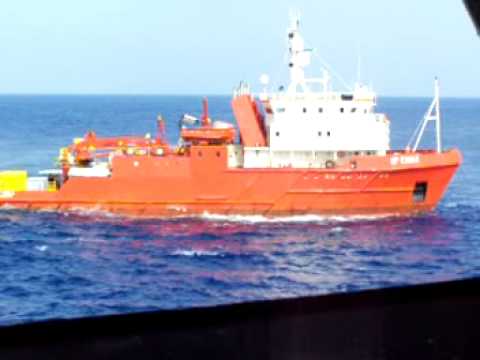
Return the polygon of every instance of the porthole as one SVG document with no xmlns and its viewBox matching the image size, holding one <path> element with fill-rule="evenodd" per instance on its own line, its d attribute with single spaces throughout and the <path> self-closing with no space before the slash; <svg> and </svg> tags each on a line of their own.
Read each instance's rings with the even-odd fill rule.
<svg viewBox="0 0 480 360">
<path fill-rule="evenodd" d="M 320 131 L 318 131 L 318 136 L 321 137 L 322 136 L 322 132 Z"/>
<path fill-rule="evenodd" d="M 319 108 L 318 111 L 319 113 L 323 113 L 323 108 Z"/>
<path fill-rule="evenodd" d="M 217 157 L 220 157 L 221 155 L 219 151 L 217 151 L 216 154 Z"/>
<path fill-rule="evenodd" d="M 278 137 L 280 136 L 280 132 L 277 131 L 276 134 L 277 138 Z"/>
<path fill-rule="evenodd" d="M 331 132 L 329 130 L 327 133 L 328 138 L 329 137 L 331 136 Z"/>
<path fill-rule="evenodd" d="M 340 112 L 343 113 L 344 113 L 344 108 L 340 108 Z"/>
<path fill-rule="evenodd" d="M 199 157 L 203 157 L 201 156 L 203 155 L 201 151 L 199 151 L 198 154 Z"/>
</svg>

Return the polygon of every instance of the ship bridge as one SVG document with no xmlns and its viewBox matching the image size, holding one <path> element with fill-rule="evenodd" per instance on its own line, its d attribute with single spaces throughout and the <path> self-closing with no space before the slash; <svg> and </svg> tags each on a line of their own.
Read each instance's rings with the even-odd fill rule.
<svg viewBox="0 0 480 360">
<path fill-rule="evenodd" d="M 246 144 L 245 151 L 245 167 L 313 167 L 317 168 L 334 166 L 337 161 L 357 155 L 384 155 L 390 148 L 390 122 L 385 114 L 375 113 L 376 95 L 368 86 L 356 84 L 353 89 L 345 92 L 336 91 L 332 89 L 330 72 L 325 68 L 320 78 L 306 78 L 304 69 L 310 65 L 312 49 L 306 48 L 299 29 L 300 23 L 297 17 L 293 16 L 287 33 L 289 58 L 288 65 L 290 72 L 290 85 L 284 90 L 272 93 L 268 92 L 268 76 L 264 75 L 261 80 L 265 88 L 259 97 L 264 109 L 265 116 L 264 121 L 266 142 L 265 146 Z M 244 94 L 249 92 L 243 84 L 236 94 Z"/>
</svg>

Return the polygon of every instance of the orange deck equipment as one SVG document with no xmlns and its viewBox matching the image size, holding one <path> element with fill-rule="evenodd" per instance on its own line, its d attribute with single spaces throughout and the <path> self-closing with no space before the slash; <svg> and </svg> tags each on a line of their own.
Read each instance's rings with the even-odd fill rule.
<svg viewBox="0 0 480 360">
<path fill-rule="evenodd" d="M 258 108 L 256 103 L 250 95 L 240 95 L 233 98 L 232 105 L 233 111 L 239 127 L 241 140 L 245 147 L 263 147 L 267 145 L 264 125 L 263 122 L 263 117 Z"/>
</svg>

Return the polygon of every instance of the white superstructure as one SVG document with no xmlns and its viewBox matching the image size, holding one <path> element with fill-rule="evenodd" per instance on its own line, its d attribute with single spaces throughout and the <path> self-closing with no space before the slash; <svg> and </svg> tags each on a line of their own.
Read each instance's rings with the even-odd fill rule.
<svg viewBox="0 0 480 360">
<path fill-rule="evenodd" d="M 245 149 L 245 167 L 271 166 L 276 167 L 288 166 L 295 167 L 324 167 L 340 158 L 356 155 L 384 155 L 390 148 L 390 122 L 386 116 L 375 112 L 376 94 L 368 87 L 356 83 L 353 91 L 341 92 L 332 90 L 330 73 L 325 68 L 321 78 L 307 78 L 304 71 L 311 63 L 312 50 L 307 48 L 299 31 L 299 20 L 297 16 L 292 16 L 287 35 L 288 42 L 290 81 L 289 87 L 270 94 L 266 89 L 260 96 L 265 112 L 265 125 L 267 134 L 268 148 Z M 263 85 L 267 86 L 269 77 L 265 75 L 261 77 Z"/>
</svg>

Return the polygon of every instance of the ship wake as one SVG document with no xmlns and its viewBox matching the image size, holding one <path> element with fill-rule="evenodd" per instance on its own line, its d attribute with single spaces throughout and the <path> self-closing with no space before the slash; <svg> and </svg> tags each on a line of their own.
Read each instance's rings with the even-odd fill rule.
<svg viewBox="0 0 480 360">
<path fill-rule="evenodd" d="M 319 223 L 323 224 L 327 223 L 346 222 L 382 220 L 393 217 L 399 216 L 395 214 L 367 215 L 324 216 L 313 214 L 282 216 L 249 215 L 237 215 L 231 214 L 227 215 L 219 214 L 215 214 L 206 212 L 201 215 L 204 220 L 219 222 L 248 223 Z"/>
</svg>

